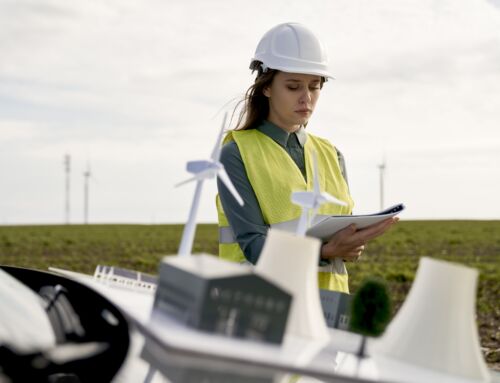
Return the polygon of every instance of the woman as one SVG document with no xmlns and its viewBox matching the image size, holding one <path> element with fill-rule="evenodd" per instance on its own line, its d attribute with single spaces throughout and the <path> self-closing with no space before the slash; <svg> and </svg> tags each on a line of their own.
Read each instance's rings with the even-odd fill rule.
<svg viewBox="0 0 500 383">
<path fill-rule="evenodd" d="M 328 141 L 305 132 L 305 128 L 314 110 L 322 88 L 327 79 L 332 77 L 328 69 L 326 51 L 315 35 L 303 25 L 295 23 L 286 23 L 274 27 L 264 35 L 258 45 L 250 69 L 258 71 L 255 81 L 246 94 L 244 108 L 235 129 L 226 136 L 220 159 L 235 186 L 245 201 L 245 206 L 239 206 L 222 183 L 218 182 L 219 195 L 217 201 L 219 220 L 219 254 L 222 258 L 238 262 L 256 263 L 264 244 L 269 227 L 286 228 L 295 227 L 302 210 L 290 200 L 291 192 L 301 190 L 312 190 L 312 153 L 316 152 L 322 190 L 347 203 L 345 207 L 326 203 L 319 209 L 318 214 L 352 214 L 353 202 L 349 193 L 343 157 Z M 382 234 L 397 220 L 391 218 L 359 231 L 353 225 L 340 231 L 322 245 L 318 278 L 320 288 L 348 292 L 348 280 L 344 261 L 357 261 L 363 252 L 366 242 Z"/>
</svg>

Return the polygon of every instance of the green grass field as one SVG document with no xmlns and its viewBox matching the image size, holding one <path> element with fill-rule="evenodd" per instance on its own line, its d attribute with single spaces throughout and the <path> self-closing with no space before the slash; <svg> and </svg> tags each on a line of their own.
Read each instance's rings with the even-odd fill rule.
<svg viewBox="0 0 500 383">
<path fill-rule="evenodd" d="M 427 256 L 460 263 L 478 269 L 480 273 L 477 300 L 477 319 L 483 350 L 490 365 L 497 369 L 500 362 L 500 221 L 402 221 L 382 237 L 369 243 L 361 261 L 348 265 L 351 293 L 355 291 L 364 278 L 370 276 L 379 276 L 387 281 L 393 302 L 393 313 L 399 309 L 411 285 L 420 257 Z M 182 232 L 182 225 L 63 225 L 57 226 L 0 226 L 0 264 L 26 267 L 44 270 L 51 266 L 92 274 L 97 264 L 113 265 L 156 274 L 161 257 L 176 253 Z M 193 251 L 217 254 L 217 225 L 199 225 Z"/>
</svg>

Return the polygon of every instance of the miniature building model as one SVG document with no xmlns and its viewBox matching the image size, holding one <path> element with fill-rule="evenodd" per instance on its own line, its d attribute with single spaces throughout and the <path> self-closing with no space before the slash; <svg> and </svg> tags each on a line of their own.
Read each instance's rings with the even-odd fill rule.
<svg viewBox="0 0 500 383">
<path fill-rule="evenodd" d="M 328 327 L 341 329 L 342 330 L 348 330 L 350 318 L 350 307 L 352 296 L 346 293 L 335 291 L 320 289 L 320 298 L 324 316 Z"/>
<path fill-rule="evenodd" d="M 292 296 L 264 278 L 253 273 L 250 267 L 225 261 L 209 255 L 202 254 L 190 257 L 165 257 L 160 266 L 160 277 L 153 309 L 174 318 L 191 327 L 206 331 L 233 337 L 252 339 L 276 343 L 281 343 L 285 330 Z"/>
<path fill-rule="evenodd" d="M 115 267 L 102 265 L 98 265 L 95 270 L 94 275 L 94 280 L 107 284 L 139 291 L 146 291 L 153 292 L 156 290 L 157 282 L 157 277 L 136 271 Z"/>
</svg>

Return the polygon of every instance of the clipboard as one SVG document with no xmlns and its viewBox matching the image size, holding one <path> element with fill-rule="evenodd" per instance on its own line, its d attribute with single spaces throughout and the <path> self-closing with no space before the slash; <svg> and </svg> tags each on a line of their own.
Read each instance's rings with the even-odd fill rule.
<svg viewBox="0 0 500 383">
<path fill-rule="evenodd" d="M 306 235 L 324 240 L 326 240 L 338 231 L 352 224 L 356 225 L 357 229 L 362 229 L 388 218 L 395 216 L 402 212 L 405 208 L 404 203 L 399 203 L 381 211 L 373 214 L 357 215 L 340 215 L 327 217 L 316 223 L 306 231 Z"/>
</svg>

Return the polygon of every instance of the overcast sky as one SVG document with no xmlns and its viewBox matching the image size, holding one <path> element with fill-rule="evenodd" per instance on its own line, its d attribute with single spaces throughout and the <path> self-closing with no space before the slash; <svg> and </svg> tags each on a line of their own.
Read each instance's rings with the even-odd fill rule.
<svg viewBox="0 0 500 383">
<path fill-rule="evenodd" d="M 231 108 L 253 81 L 248 66 L 260 37 L 275 24 L 288 21 L 303 22 L 319 34 L 327 47 L 335 80 L 327 82 L 307 130 L 329 139 L 346 157 L 351 191 L 356 202 L 355 213 L 379 211 L 379 165 L 385 157 L 385 206 L 404 201 L 407 207 L 402 219 L 500 219 L 500 0 L 311 0 L 307 1 L 137 0 L 0 0 L 0 224 L 64 223 L 64 154 L 71 154 L 71 223 L 83 222 L 83 172 L 89 162 L 93 176 L 90 186 L 90 222 L 171 223 L 186 220 L 195 184 L 174 188 L 174 184 L 190 176 L 185 171 L 185 161 L 209 158 L 225 109 Z M 205 183 L 198 219 L 202 222 L 216 222 L 214 181 Z"/>
</svg>

